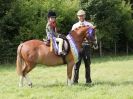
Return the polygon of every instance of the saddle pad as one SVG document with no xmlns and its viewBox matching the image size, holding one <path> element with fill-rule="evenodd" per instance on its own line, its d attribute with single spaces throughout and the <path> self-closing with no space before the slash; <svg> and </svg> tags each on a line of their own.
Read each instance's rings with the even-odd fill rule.
<svg viewBox="0 0 133 99">
<path fill-rule="evenodd" d="M 68 33 L 67 38 L 69 42 L 72 53 L 73 54 L 74 62 L 77 63 L 79 58 L 79 53 L 78 49 L 74 40 L 70 34 L 69 35 Z"/>
</svg>

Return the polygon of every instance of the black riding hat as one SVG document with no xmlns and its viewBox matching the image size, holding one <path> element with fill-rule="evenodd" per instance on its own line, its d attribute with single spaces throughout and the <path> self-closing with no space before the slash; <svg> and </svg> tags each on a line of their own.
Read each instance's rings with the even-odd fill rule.
<svg viewBox="0 0 133 99">
<path fill-rule="evenodd" d="M 56 17 L 56 13 L 53 11 L 49 11 L 47 16 L 49 17 L 47 18 L 52 17 Z"/>
</svg>

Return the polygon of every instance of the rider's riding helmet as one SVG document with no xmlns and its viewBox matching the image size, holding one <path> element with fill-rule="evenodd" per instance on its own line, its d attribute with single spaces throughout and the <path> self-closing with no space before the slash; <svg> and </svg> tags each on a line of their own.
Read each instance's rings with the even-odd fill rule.
<svg viewBox="0 0 133 99">
<path fill-rule="evenodd" d="M 56 19 L 56 13 L 53 11 L 49 11 L 47 17 L 50 18 L 51 17 L 55 17 Z"/>
</svg>

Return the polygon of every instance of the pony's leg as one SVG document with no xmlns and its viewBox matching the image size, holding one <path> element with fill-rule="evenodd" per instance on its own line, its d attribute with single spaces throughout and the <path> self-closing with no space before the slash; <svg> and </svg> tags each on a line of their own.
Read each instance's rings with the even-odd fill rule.
<svg viewBox="0 0 133 99">
<path fill-rule="evenodd" d="M 71 62 L 67 64 L 67 83 L 69 86 L 72 85 L 71 76 L 72 78 L 72 71 L 74 64 L 74 62 Z"/>
<path fill-rule="evenodd" d="M 27 76 L 29 75 L 25 75 L 24 78 L 26 79 L 27 83 L 30 87 L 32 87 L 32 83 L 29 77 Z"/>
<path fill-rule="evenodd" d="M 29 77 L 28 78 L 28 74 L 33 68 L 33 64 L 32 66 L 29 62 L 29 65 L 27 62 L 27 66 L 25 63 L 25 68 L 23 72 L 24 73 L 24 77 L 27 83 L 30 87 L 32 87 L 32 83 Z"/>
<path fill-rule="evenodd" d="M 19 87 L 23 87 L 23 78 L 24 78 L 21 74 L 20 78 Z"/>
</svg>

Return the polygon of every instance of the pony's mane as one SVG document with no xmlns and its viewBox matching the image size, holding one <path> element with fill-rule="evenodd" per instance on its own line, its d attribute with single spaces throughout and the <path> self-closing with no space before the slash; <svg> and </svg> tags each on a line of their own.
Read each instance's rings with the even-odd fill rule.
<svg viewBox="0 0 133 99">
<path fill-rule="evenodd" d="M 78 26 L 80 27 L 76 28 L 75 29 L 70 31 L 70 33 L 71 33 L 78 30 L 83 27 L 89 27 L 89 25 L 85 26 Z"/>
</svg>

